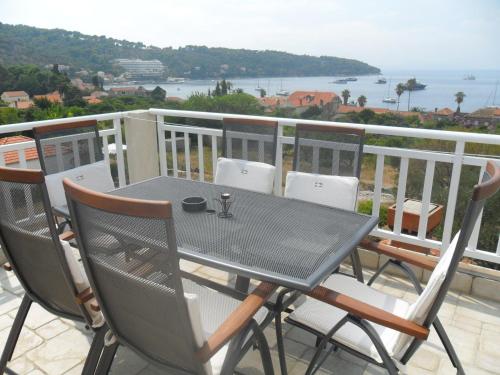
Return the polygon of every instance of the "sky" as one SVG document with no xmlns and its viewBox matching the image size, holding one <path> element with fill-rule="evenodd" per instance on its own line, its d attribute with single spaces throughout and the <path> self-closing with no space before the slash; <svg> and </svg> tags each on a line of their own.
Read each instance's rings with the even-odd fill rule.
<svg viewBox="0 0 500 375">
<path fill-rule="evenodd" d="M 175 0 L 87 0 L 83 2 L 71 0 L 0 0 L 0 23 L 21 24 L 45 28 L 60 28 L 95 35 L 101 35 L 163 47 L 171 46 L 200 45 L 219 47 L 278 50 L 299 54 L 326 55 L 358 59 L 383 69 L 432 69 L 455 70 L 500 69 L 500 0 L 342 0 Z"/>
</svg>

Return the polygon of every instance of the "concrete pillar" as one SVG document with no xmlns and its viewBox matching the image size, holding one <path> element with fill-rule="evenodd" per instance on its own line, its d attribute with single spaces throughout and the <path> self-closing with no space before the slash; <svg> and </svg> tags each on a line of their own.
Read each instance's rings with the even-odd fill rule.
<svg viewBox="0 0 500 375">
<path fill-rule="evenodd" d="M 156 117 L 143 110 L 130 111 L 124 122 L 125 134 L 127 149 L 127 163 L 130 183 L 133 183 L 159 176 L 159 161 Z"/>
</svg>

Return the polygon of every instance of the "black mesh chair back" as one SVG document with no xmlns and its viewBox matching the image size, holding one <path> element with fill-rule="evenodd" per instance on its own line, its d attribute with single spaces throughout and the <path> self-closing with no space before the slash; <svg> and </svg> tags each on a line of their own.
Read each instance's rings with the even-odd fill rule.
<svg viewBox="0 0 500 375">
<path fill-rule="evenodd" d="M 76 302 L 75 297 L 77 293 L 58 236 L 50 209 L 42 171 L 5 168 L 0 168 L 0 241 L 6 256 L 18 278 L 28 295 L 48 310 L 58 315 L 78 320 L 83 320 L 83 310 Z"/>
<path fill-rule="evenodd" d="M 317 173 L 327 175 L 350 176 L 359 178 L 361 167 L 361 161 L 363 153 L 364 133 L 364 129 L 335 126 L 321 126 L 315 125 L 297 124 L 295 132 L 295 141 L 293 171 L 312 173 Z"/>
<path fill-rule="evenodd" d="M 261 162 L 273 165 L 276 163 L 276 152 L 278 123 L 275 121 L 255 120 L 251 119 L 223 118 L 223 156 L 229 158 Z"/>
<path fill-rule="evenodd" d="M 203 366 L 195 357 L 196 346 L 181 281 L 175 234 L 170 202 L 144 201 L 107 195 L 82 188 L 65 178 L 64 183 L 67 198 L 83 262 L 93 290 L 106 321 L 119 342 L 133 349 L 143 356 L 161 365 L 196 373 L 203 373 Z"/>
<path fill-rule="evenodd" d="M 97 127 L 97 121 L 91 120 L 63 124 L 38 127 L 33 128 L 34 135 L 41 167 L 46 175 L 60 172 L 104 160 L 102 146 Z"/>
</svg>

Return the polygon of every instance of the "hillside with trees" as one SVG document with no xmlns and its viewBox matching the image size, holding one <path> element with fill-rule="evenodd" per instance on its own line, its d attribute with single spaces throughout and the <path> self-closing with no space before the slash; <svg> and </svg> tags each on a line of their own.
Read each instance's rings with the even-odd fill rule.
<svg viewBox="0 0 500 375">
<path fill-rule="evenodd" d="M 262 51 L 242 49 L 210 48 L 203 46 L 188 46 L 175 49 L 171 47 L 163 48 L 100 36 L 94 36 L 58 29 L 44 29 L 21 25 L 11 25 L 0 23 L 0 64 L 6 65 L 21 64 L 35 64 L 39 65 L 54 64 L 69 65 L 73 71 L 84 69 L 92 71 L 120 72 L 120 68 L 113 65 L 113 59 L 121 58 L 158 59 L 168 67 L 168 75 L 173 76 L 191 78 L 248 77 L 260 77 L 342 75 L 378 74 L 381 70 L 358 60 L 327 56 L 316 57 L 305 55 L 297 55 L 276 51 Z"/>
</svg>

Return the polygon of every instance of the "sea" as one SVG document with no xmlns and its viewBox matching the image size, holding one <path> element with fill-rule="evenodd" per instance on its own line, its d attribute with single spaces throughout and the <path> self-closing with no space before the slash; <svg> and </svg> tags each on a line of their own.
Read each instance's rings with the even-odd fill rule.
<svg viewBox="0 0 500 375">
<path fill-rule="evenodd" d="M 425 89 L 411 92 L 410 108 L 418 107 L 427 111 L 432 111 L 436 108 L 448 107 L 454 110 L 457 106 L 455 99 L 455 93 L 462 91 L 466 95 L 461 106 L 462 112 L 470 112 L 488 106 L 500 106 L 500 70 L 454 71 L 438 70 L 384 70 L 381 75 L 352 76 L 358 80 L 342 84 L 336 84 L 332 82 L 343 77 L 327 76 L 316 77 L 248 78 L 234 78 L 228 79 L 232 84 L 234 89 L 240 88 L 246 93 L 256 96 L 260 95 L 259 88 L 266 90 L 268 96 L 274 95 L 281 90 L 291 92 L 299 90 L 312 91 L 332 91 L 340 95 L 343 90 L 348 89 L 352 95 L 349 101 L 357 99 L 361 94 L 367 98 L 367 107 L 374 107 L 396 109 L 397 104 L 389 104 L 382 101 L 385 97 L 397 98 L 395 88 L 398 83 L 404 83 L 411 78 L 416 78 L 418 82 L 427 85 Z M 178 84 L 168 83 L 155 83 L 141 84 L 150 91 L 158 85 L 167 91 L 167 96 L 173 96 L 185 98 L 196 92 L 205 93 L 215 88 L 216 80 L 187 80 L 183 83 Z M 401 97 L 399 110 L 408 110 L 408 95 L 406 91 Z M 387 84 L 375 84 L 377 80 L 382 77 L 387 80 Z M 476 80 L 467 80 L 463 78 L 472 74 Z"/>
</svg>

